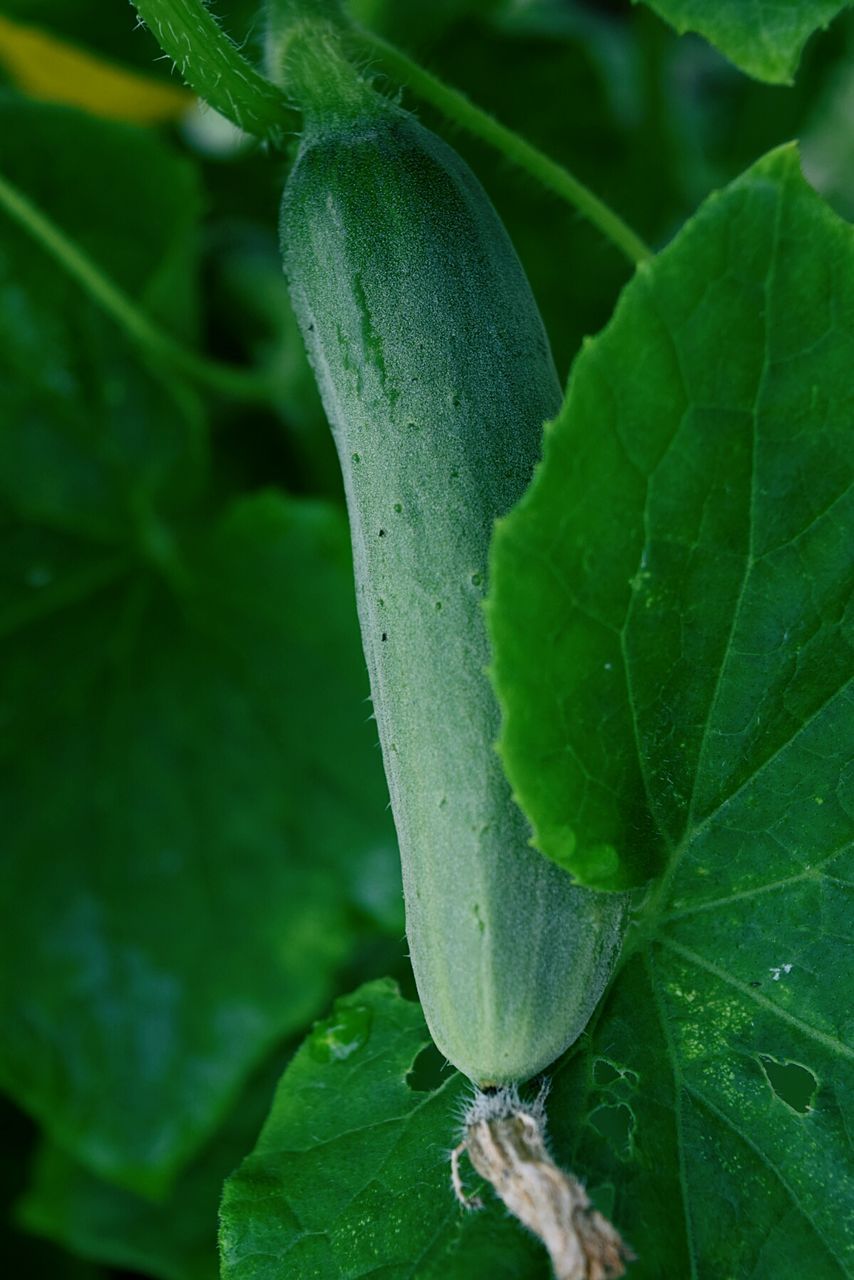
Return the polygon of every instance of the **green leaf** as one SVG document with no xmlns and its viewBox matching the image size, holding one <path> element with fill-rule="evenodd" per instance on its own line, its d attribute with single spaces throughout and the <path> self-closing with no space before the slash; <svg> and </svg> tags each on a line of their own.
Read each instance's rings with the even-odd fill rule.
<svg viewBox="0 0 854 1280">
<path fill-rule="evenodd" d="M 852 1236 L 844 1211 L 845 1114 L 852 1097 L 850 999 L 844 960 L 852 827 L 851 600 L 854 235 L 803 182 L 793 149 L 771 154 L 704 206 L 673 242 L 624 292 L 612 323 L 577 359 L 563 412 L 548 433 L 545 458 L 531 489 L 496 535 L 490 612 L 497 686 L 506 711 L 503 756 L 542 850 L 594 880 L 603 848 L 617 850 L 621 884 L 664 870 L 637 912 L 624 966 L 587 1050 L 571 1064 L 553 1102 L 572 1118 L 571 1165 L 594 1186 L 610 1187 L 618 1224 L 642 1258 L 636 1274 L 790 1276 L 850 1275 Z"/>
<path fill-rule="evenodd" d="M 562 414 L 547 434 L 545 459 L 529 492 L 496 534 L 491 614 L 497 689 L 506 714 L 501 748 L 509 776 L 534 827 L 536 845 L 587 883 L 606 888 L 641 883 L 664 865 L 694 868 L 683 891 L 728 867 L 733 889 L 827 858 L 846 835 L 844 797 L 839 788 L 849 714 L 850 632 L 845 610 L 850 588 L 851 370 L 854 360 L 850 283 L 854 278 L 854 235 L 803 182 L 793 150 L 773 152 L 722 194 L 711 197 L 669 248 L 624 291 L 613 322 L 577 359 Z"/>
<path fill-rule="evenodd" d="M 39 1152 L 33 1170 L 34 1184 L 20 1205 L 18 1217 L 22 1226 L 36 1235 L 49 1239 L 78 1256 L 165 1280 L 216 1280 L 215 1224 L 218 1196 L 224 1178 L 243 1153 L 236 1147 L 231 1164 L 215 1163 L 203 1171 L 194 1165 L 180 1178 L 169 1198 L 162 1203 L 151 1202 L 101 1180 L 78 1165 L 58 1147 L 45 1145 Z M 203 1148 L 202 1159 L 210 1159 L 209 1148 Z"/>
<path fill-rule="evenodd" d="M 465 1280 L 482 1275 L 494 1280 L 545 1280 L 547 1273 L 538 1245 L 514 1225 L 496 1204 L 483 1214 L 467 1214 L 454 1202 L 449 1179 L 449 1152 L 458 1135 L 462 1109 L 472 1086 L 456 1071 L 436 1090 L 419 1091 L 406 1076 L 430 1039 L 419 1006 L 401 999 L 392 983 L 377 980 L 336 1001 L 332 1015 L 314 1028 L 284 1074 L 269 1118 L 254 1151 L 227 1182 L 222 1203 L 220 1237 L 223 1280 L 339 1279 L 383 1275 L 388 1280 Z"/>
<path fill-rule="evenodd" d="M 327 1000 L 334 971 L 348 953 L 357 927 L 352 908 L 389 912 L 375 882 L 396 891 L 397 878 L 379 761 L 363 704 L 364 672 L 355 629 L 347 532 L 339 512 L 319 504 L 289 503 L 272 495 L 242 502 L 183 558 L 178 588 L 140 569 L 10 636 L 3 650 L 3 809 L 9 814 L 7 891 L 20 906 L 2 933 L 2 1082 L 63 1146 L 97 1173 L 142 1192 L 159 1192 L 216 1125 L 248 1073 L 274 1040 L 299 1027 Z"/>
<path fill-rule="evenodd" d="M 4 222 L 0 284 L 0 368 L 4 387 L 0 444 L 0 698 L 4 880 L 15 909 L 0 935 L 0 1082 L 70 1155 L 94 1172 L 139 1192 L 160 1194 L 226 1114 L 247 1075 L 279 1037 L 300 1028 L 328 998 L 333 975 L 367 925 L 400 932 L 399 880 L 380 761 L 364 700 L 366 683 L 354 615 L 349 546 L 344 519 L 334 507 L 264 497 L 242 501 L 211 527 L 198 517 L 206 431 L 197 404 L 141 357 L 30 236 Z M 0 101 L 0 167 L 136 299 L 154 311 L 175 304 L 174 325 L 195 310 L 193 256 L 198 203 L 192 172 L 151 136 L 69 111 Z M 106 174 L 123 214 L 101 199 Z"/>
<path fill-rule="evenodd" d="M 703 35 L 740 69 L 760 80 L 778 84 L 790 84 L 794 77 L 803 48 L 810 36 L 820 28 L 824 29 L 849 4 L 851 0 L 777 0 L 773 5 L 757 0 L 644 0 L 647 4 L 681 34 L 690 31 Z"/>
<path fill-rule="evenodd" d="M 9 90 L 0 92 L 0 170 L 17 184 L 120 285 L 177 336 L 193 336 L 198 322 L 194 274 L 201 200 L 196 169 L 152 133 L 132 126 L 103 120 L 70 108 L 32 102 Z M 3 244 L 7 271 L 13 248 L 8 236 L 21 234 L 3 217 Z M 52 273 L 54 288 L 60 284 L 59 272 L 51 257 L 44 256 L 42 271 Z M 32 245 L 27 254 L 27 269 L 36 272 Z M 104 198 L 104 181 L 109 178 L 109 199 Z"/>
<path fill-rule="evenodd" d="M 96 1178 L 56 1146 L 43 1142 L 33 1163 L 31 1185 L 17 1206 L 16 1218 L 24 1227 L 84 1257 L 165 1280 L 216 1280 L 218 1269 L 216 1238 L 218 1206 L 224 1181 L 255 1142 L 266 1115 L 284 1056 L 278 1052 L 250 1081 L 222 1127 L 177 1180 L 166 1200 L 151 1201 Z"/>
<path fill-rule="evenodd" d="M 550 1103 L 557 1155 L 584 1178 L 593 1198 L 611 1214 L 638 1255 L 630 1280 L 660 1280 L 660 1276 L 754 1277 L 758 1280 L 845 1280 L 854 1271 L 854 1247 L 847 1176 L 852 1082 L 850 995 L 844 987 L 844 945 L 837 940 L 849 935 L 850 905 L 834 877 L 846 874 L 841 859 L 786 883 L 705 900 L 699 893 L 691 906 L 662 917 L 645 939 L 639 937 L 590 1038 L 558 1076 Z"/>
</svg>

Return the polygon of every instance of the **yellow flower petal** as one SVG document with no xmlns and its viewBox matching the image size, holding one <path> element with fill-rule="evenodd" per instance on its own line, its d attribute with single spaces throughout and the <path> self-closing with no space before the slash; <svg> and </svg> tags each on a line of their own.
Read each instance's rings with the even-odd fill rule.
<svg viewBox="0 0 854 1280">
<path fill-rule="evenodd" d="M 187 90 L 120 67 L 37 28 L 23 25 L 0 16 L 0 64 L 19 88 L 34 98 L 77 106 L 100 116 L 142 124 L 156 124 L 179 118 L 193 105 L 194 95 Z"/>
</svg>

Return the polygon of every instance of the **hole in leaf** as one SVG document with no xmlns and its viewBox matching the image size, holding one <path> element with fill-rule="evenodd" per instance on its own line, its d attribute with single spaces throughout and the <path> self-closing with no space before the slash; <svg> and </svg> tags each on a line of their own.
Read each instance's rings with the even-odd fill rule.
<svg viewBox="0 0 854 1280">
<path fill-rule="evenodd" d="M 411 1090 L 418 1092 L 432 1092 L 441 1086 L 447 1077 L 447 1064 L 443 1056 L 433 1043 L 429 1043 L 416 1057 L 406 1077 L 406 1081 Z"/>
<path fill-rule="evenodd" d="M 624 1103 L 614 1104 L 602 1104 L 590 1113 L 589 1120 L 594 1129 L 603 1137 L 618 1155 L 626 1155 L 630 1149 L 636 1118 L 630 1108 Z"/>
<path fill-rule="evenodd" d="M 621 1073 L 611 1062 L 603 1058 L 597 1058 L 593 1065 L 593 1080 L 596 1085 L 602 1086 L 614 1083 L 621 1078 Z"/>
<path fill-rule="evenodd" d="M 809 1069 L 799 1064 L 791 1062 L 782 1063 L 768 1056 L 762 1055 L 759 1060 L 767 1080 L 776 1096 L 788 1106 L 800 1114 L 805 1114 L 812 1109 L 818 1085 L 818 1080 Z"/>
</svg>

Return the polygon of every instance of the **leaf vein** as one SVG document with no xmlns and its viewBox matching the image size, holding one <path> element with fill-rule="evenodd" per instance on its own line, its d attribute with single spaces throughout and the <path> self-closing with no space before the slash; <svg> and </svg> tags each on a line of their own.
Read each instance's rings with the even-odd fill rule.
<svg viewBox="0 0 854 1280">
<path fill-rule="evenodd" d="M 822 874 L 822 869 L 851 847 L 849 841 L 833 850 L 825 858 L 795 874 L 704 902 L 699 903 L 693 906 L 668 913 L 659 919 L 662 924 L 703 912 L 716 910 L 735 902 L 778 890 L 808 880 L 827 880 L 843 884 L 847 883 L 831 876 Z"/>
</svg>

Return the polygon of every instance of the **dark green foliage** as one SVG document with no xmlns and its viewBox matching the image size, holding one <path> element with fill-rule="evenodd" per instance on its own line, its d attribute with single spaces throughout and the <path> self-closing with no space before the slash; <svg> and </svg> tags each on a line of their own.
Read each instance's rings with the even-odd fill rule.
<svg viewBox="0 0 854 1280">
<path fill-rule="evenodd" d="M 161 333 L 208 358 L 257 370 L 254 391 L 225 395 L 138 345 L 0 204 L 0 853 L 4 891 L 0 936 L 6 1270 L 24 1280 L 116 1280 L 115 1267 L 166 1280 L 213 1277 L 219 1184 L 236 1165 L 223 1222 L 228 1280 L 549 1278 L 545 1255 L 498 1207 L 463 1216 L 449 1194 L 447 1160 L 467 1086 L 431 1047 L 419 1009 L 375 978 L 393 973 L 411 1001 L 398 865 L 357 630 L 338 465 L 287 298 L 275 242 L 278 199 L 300 140 L 276 90 L 259 109 L 280 149 L 227 135 L 210 118 L 204 152 L 183 121 L 146 133 L 19 95 L 8 44 L 0 40 L 0 179 L 30 198 Z M 509 230 L 545 321 L 562 383 L 575 357 L 584 418 L 554 428 L 538 555 L 522 553 L 504 619 L 518 645 L 516 727 L 549 792 L 571 740 L 589 772 L 597 740 L 616 750 L 600 781 L 633 757 L 614 725 L 627 706 L 610 698 L 594 665 L 586 697 L 604 709 L 590 733 L 562 739 L 553 711 L 569 697 L 555 651 L 585 642 L 572 591 L 613 592 L 613 552 L 637 534 L 636 474 L 607 462 L 609 402 L 622 395 L 633 448 L 672 432 L 685 374 L 692 404 L 651 503 L 654 580 L 623 576 L 653 626 L 632 631 L 633 699 L 653 801 L 619 785 L 610 815 L 641 823 L 628 854 L 638 876 L 662 858 L 672 870 L 652 884 L 620 974 L 573 1053 L 553 1070 L 551 1147 L 622 1227 L 639 1256 L 629 1280 L 837 1280 L 852 1275 L 843 1135 L 851 1130 L 845 941 L 850 936 L 846 703 L 832 693 L 845 655 L 840 441 L 850 439 L 850 236 L 804 186 L 790 158 L 773 156 L 708 205 L 620 304 L 617 321 L 580 356 L 584 335 L 604 329 L 633 270 L 595 229 L 486 147 L 420 107 L 419 114 L 472 165 Z M 628 4 L 628 0 L 353 0 L 352 11 L 572 169 L 659 251 L 703 202 L 780 144 L 799 137 L 806 176 L 839 211 L 852 215 L 851 18 L 837 2 Z M 33 26 L 120 68 L 179 85 L 180 76 L 123 0 L 0 0 L 0 18 Z M 744 547 L 746 421 L 757 416 L 765 470 L 757 509 L 772 535 L 730 646 L 732 686 L 713 658 L 734 615 L 727 577 Z M 229 94 L 261 59 L 266 23 L 254 0 L 217 0 L 203 10 L 237 43 Z M 570 579 L 581 479 L 597 534 L 591 578 Z M 698 769 L 696 721 L 718 674 L 720 716 Z M 250 1157 L 290 1035 L 307 1042 L 285 1073 L 259 1149 Z M 552 687 L 524 738 L 518 708 L 535 676 Z M 740 73 L 709 41 L 756 75 L 788 79 L 805 44 L 794 86 L 770 87 Z M 775 257 L 771 213 L 779 196 L 789 229 Z M 703 831 L 684 823 L 686 786 L 696 795 Z M 369 65 L 390 98 L 399 93 L 374 50 Z M 194 0 L 169 0 L 166 17 L 201 12 Z M 774 361 L 758 391 L 767 325 Z M 444 339 L 446 302 L 425 308 Z M 655 12 L 705 33 L 681 38 Z M 678 633 L 696 660 L 672 661 Z M 672 832 L 682 856 L 672 863 L 661 832 Z M 698 533 L 692 563 L 685 561 L 685 529 Z M 548 821 L 578 823 L 556 804 Z"/>
<path fill-rule="evenodd" d="M 212 518 L 202 504 L 206 441 L 199 401 L 180 384 L 147 369 L 139 354 L 30 237 L 5 224 L 0 309 L 4 379 L 0 492 L 3 496 L 2 643 L 4 878 L 14 909 L 2 928 L 0 1079 L 73 1157 L 102 1175 L 141 1192 L 161 1192 L 217 1126 L 252 1068 L 281 1035 L 298 1028 L 329 999 L 334 973 L 366 926 L 399 930 L 395 854 L 356 635 L 345 521 L 336 508 L 268 493 L 228 502 Z M 192 307 L 193 174 L 151 137 L 54 108 L 17 104 L 17 131 L 3 130 L 0 165 L 155 313 L 171 297 L 177 324 Z M 128 212 L 123 225 L 111 224 L 95 179 L 106 166 Z M 48 171 L 21 137 L 56 159 Z M 76 186 L 68 152 L 81 142 Z"/>
</svg>

